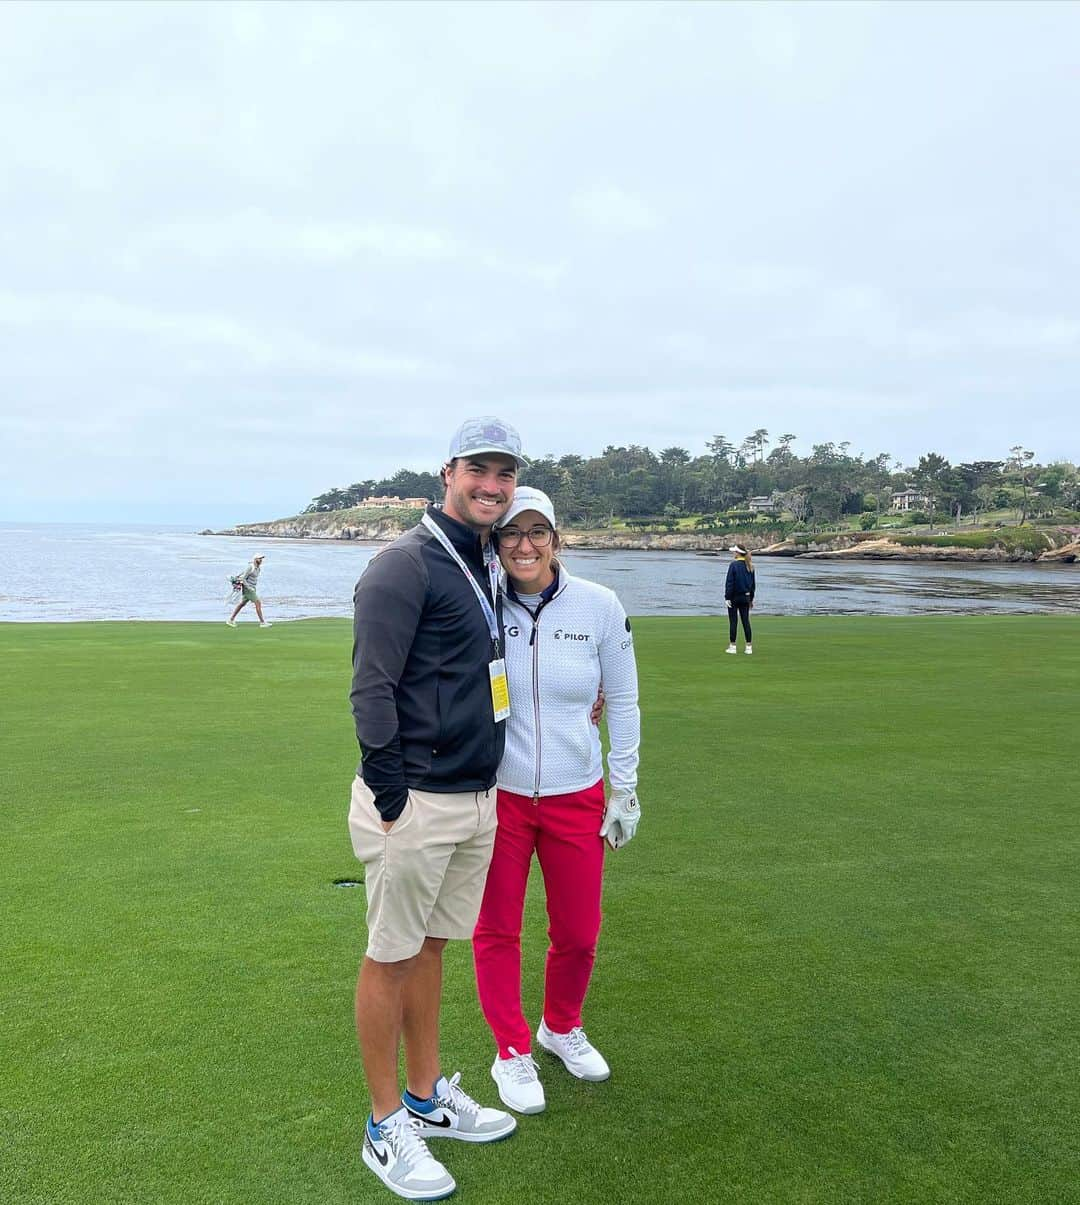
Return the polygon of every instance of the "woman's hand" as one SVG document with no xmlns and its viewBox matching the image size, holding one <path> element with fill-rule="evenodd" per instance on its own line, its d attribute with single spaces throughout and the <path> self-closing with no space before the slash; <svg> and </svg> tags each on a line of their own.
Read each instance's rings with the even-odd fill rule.
<svg viewBox="0 0 1080 1205">
<path fill-rule="evenodd" d="M 623 789 L 613 792 L 608 802 L 599 835 L 606 840 L 612 849 L 616 850 L 631 840 L 635 834 L 640 817 L 640 809 L 635 792 Z"/>
</svg>

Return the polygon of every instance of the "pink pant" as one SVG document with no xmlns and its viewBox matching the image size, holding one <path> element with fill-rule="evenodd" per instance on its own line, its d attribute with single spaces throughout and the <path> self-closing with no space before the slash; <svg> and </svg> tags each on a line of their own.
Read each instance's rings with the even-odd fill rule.
<svg viewBox="0 0 1080 1205">
<path fill-rule="evenodd" d="M 602 780 L 584 791 L 542 798 L 537 805 L 529 798 L 499 790 L 497 798 L 498 825 L 494 849 L 473 942 L 478 991 L 482 1010 L 495 1036 L 501 1057 L 509 1057 L 510 1046 L 520 1054 L 531 1051 L 531 1033 L 521 1003 L 521 928 L 527 882 L 534 849 L 545 881 L 550 943 L 546 960 L 544 1019 L 551 1030 L 562 1034 L 581 1024 L 581 1010 L 591 975 L 601 920 L 600 902 L 605 844 L 598 834 L 605 808 Z"/>
</svg>

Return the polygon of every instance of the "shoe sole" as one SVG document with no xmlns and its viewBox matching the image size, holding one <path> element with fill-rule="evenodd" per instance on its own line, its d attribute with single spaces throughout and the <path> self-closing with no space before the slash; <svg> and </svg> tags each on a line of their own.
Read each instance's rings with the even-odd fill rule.
<svg viewBox="0 0 1080 1205">
<path fill-rule="evenodd" d="M 411 1190 L 389 1182 L 381 1173 L 381 1165 L 369 1155 L 367 1149 L 362 1146 L 362 1159 L 365 1165 L 370 1169 L 389 1191 L 405 1199 L 421 1201 L 432 1201 L 445 1199 L 454 1194 L 457 1187 L 456 1182 L 452 1182 L 450 1187 L 433 1193 L 422 1190 Z"/>
<path fill-rule="evenodd" d="M 603 1082 L 611 1077 L 610 1067 L 605 1074 L 591 1075 L 576 1070 L 566 1062 L 558 1051 L 553 1049 L 545 1043 L 539 1031 L 536 1040 L 543 1050 L 560 1061 L 569 1074 L 580 1080 L 587 1082 Z"/>
<path fill-rule="evenodd" d="M 491 1076 L 497 1088 L 500 1101 L 508 1108 L 522 1115 L 536 1115 L 546 1110 L 546 1100 L 536 1105 L 525 1107 L 511 1102 L 503 1093 L 500 1083 L 493 1072 Z"/>
</svg>

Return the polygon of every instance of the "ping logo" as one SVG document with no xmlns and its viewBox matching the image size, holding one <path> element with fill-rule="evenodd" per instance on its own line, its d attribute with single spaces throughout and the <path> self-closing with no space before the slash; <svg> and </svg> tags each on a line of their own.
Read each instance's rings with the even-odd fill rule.
<svg viewBox="0 0 1080 1205">
<path fill-rule="evenodd" d="M 553 634 L 554 640 L 566 640 L 587 642 L 591 640 L 591 634 L 573 633 L 558 628 Z"/>
</svg>

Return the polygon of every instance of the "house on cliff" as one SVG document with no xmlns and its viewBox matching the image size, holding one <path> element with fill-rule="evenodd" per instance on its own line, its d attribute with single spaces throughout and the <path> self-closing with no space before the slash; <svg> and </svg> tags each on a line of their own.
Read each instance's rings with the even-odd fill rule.
<svg viewBox="0 0 1080 1205">
<path fill-rule="evenodd" d="M 903 512 L 925 509 L 929 504 L 929 496 L 912 486 L 908 486 L 905 490 L 891 493 L 890 512 Z"/>
<path fill-rule="evenodd" d="M 359 504 L 361 507 L 387 509 L 395 508 L 418 509 L 424 509 L 428 504 L 428 500 L 423 498 L 402 498 L 395 496 L 373 496 L 362 500 Z"/>
</svg>

